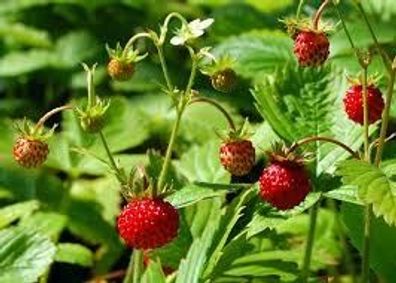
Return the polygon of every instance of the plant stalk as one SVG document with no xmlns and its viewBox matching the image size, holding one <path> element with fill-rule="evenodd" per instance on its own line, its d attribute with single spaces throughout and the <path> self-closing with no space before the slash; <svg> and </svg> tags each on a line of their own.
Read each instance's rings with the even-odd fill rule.
<svg viewBox="0 0 396 283">
<path fill-rule="evenodd" d="M 304 0 L 300 0 L 297 8 L 296 14 L 296 18 L 299 19 L 301 14 L 302 7 L 304 3 Z"/>
<path fill-rule="evenodd" d="M 139 250 L 135 249 L 131 254 L 130 260 L 128 266 L 125 277 L 124 278 L 123 283 L 140 283 L 141 276 L 142 274 L 142 270 L 143 252 Z"/>
<path fill-rule="evenodd" d="M 396 68 L 396 56 L 393 62 L 391 71 L 390 75 L 390 79 L 386 94 L 386 98 L 384 110 L 382 114 L 382 123 L 381 127 L 379 140 L 375 158 L 375 165 L 379 167 L 381 160 L 387 132 L 389 121 L 389 117 L 391 105 L 393 94 L 393 90 L 395 82 Z"/>
<path fill-rule="evenodd" d="M 123 53 L 122 55 L 126 57 L 127 54 L 130 48 L 132 48 L 135 41 L 141 38 L 147 38 L 152 39 L 151 35 L 149 33 L 143 32 L 145 33 L 140 33 L 136 34 L 129 39 L 124 48 Z"/>
<path fill-rule="evenodd" d="M 345 144 L 335 139 L 329 137 L 315 136 L 311 136 L 313 137 L 308 137 L 294 143 L 291 146 L 288 150 L 288 154 L 294 151 L 299 147 L 305 144 L 316 141 L 323 141 L 327 142 L 332 143 L 342 148 L 348 152 L 354 157 L 358 159 L 359 159 L 359 155 L 348 146 Z"/>
<path fill-rule="evenodd" d="M 319 208 L 319 203 L 321 202 L 317 202 L 310 210 L 310 214 L 309 229 L 307 237 L 307 241 L 304 256 L 303 265 L 301 273 L 301 277 L 302 283 L 307 283 L 310 275 L 310 265 L 312 254 L 314 242 L 317 219 Z"/>
<path fill-rule="evenodd" d="M 125 185 L 127 183 L 126 178 L 124 173 L 117 165 L 111 152 L 105 137 L 102 131 L 100 131 L 99 134 L 101 140 L 104 148 L 108 157 L 110 164 L 112 168 L 115 172 L 118 180 L 121 184 L 121 185 Z"/>
<path fill-rule="evenodd" d="M 180 125 L 181 120 L 184 109 L 178 109 L 175 123 L 174 123 L 170 138 L 166 152 L 164 161 L 162 169 L 159 176 L 158 181 L 157 187 L 156 189 L 160 190 L 163 188 L 165 181 L 166 175 L 168 171 L 171 160 L 171 157 L 178 130 Z M 153 193 L 155 196 L 155 191 Z"/>
<path fill-rule="evenodd" d="M 392 68 L 392 64 L 389 57 L 388 56 L 383 50 L 380 45 L 377 37 L 374 32 L 373 28 L 369 21 L 366 13 L 362 5 L 359 0 L 359 2 L 357 4 L 358 9 L 362 16 L 369 30 L 370 34 L 372 37 L 375 45 L 377 49 L 388 72 L 391 73 Z"/>
<path fill-rule="evenodd" d="M 314 30 L 318 30 L 319 26 L 319 22 L 322 14 L 323 14 L 324 10 L 328 4 L 329 4 L 331 0 L 324 0 L 323 2 L 315 14 L 313 20 L 313 28 Z"/>
<path fill-rule="evenodd" d="M 160 62 L 164 76 L 167 86 L 168 90 L 171 91 L 173 90 L 173 86 L 171 81 L 170 78 L 168 70 L 166 61 L 163 54 L 163 49 L 162 45 L 156 44 L 157 51 L 159 56 Z"/>
<path fill-rule="evenodd" d="M 365 207 L 364 230 L 363 250 L 362 255 L 362 263 L 361 267 L 362 271 L 362 283 L 369 282 L 370 264 L 369 265 L 370 257 L 370 250 L 371 228 L 371 212 L 372 208 L 370 204 L 366 204 Z M 363 79 L 362 86 L 363 98 L 364 120 L 364 158 L 366 162 L 370 163 L 369 148 L 369 124 L 368 117 L 369 113 L 368 104 L 367 81 L 367 71 L 368 65 L 362 64 L 363 70 Z"/>
<path fill-rule="evenodd" d="M 52 116 L 64 110 L 68 110 L 73 108 L 73 106 L 71 105 L 65 105 L 53 109 L 48 112 L 43 116 L 42 116 L 36 124 L 34 130 L 34 132 L 36 132 L 42 127 L 43 127 L 45 122 Z"/>
</svg>

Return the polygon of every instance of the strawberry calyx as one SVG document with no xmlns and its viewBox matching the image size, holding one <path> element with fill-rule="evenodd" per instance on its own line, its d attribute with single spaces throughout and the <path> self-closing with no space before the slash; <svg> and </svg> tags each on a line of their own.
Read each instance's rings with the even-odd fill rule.
<svg viewBox="0 0 396 283">
<path fill-rule="evenodd" d="M 56 123 L 51 129 L 47 130 L 44 126 L 36 124 L 34 124 L 25 118 L 22 122 L 23 123 L 15 123 L 14 126 L 17 131 L 20 135 L 22 137 L 27 140 L 32 141 L 36 141 L 45 142 L 50 138 L 51 138 L 54 133 L 55 130 L 58 125 Z"/>
<path fill-rule="evenodd" d="M 226 70 L 231 70 L 234 72 L 233 70 L 236 62 L 235 58 L 231 57 L 231 56 L 227 54 L 222 56 L 217 59 L 213 56 L 213 58 L 211 55 L 212 62 L 211 64 L 207 64 L 200 67 L 200 71 L 204 74 L 210 76 L 212 76 L 220 72 L 222 72 Z"/>
<path fill-rule="evenodd" d="M 303 167 L 305 162 L 305 157 L 298 154 L 296 154 L 293 150 L 289 150 L 292 149 L 287 147 L 282 143 L 277 143 L 272 146 L 272 150 L 267 152 L 266 152 L 271 163 L 278 163 L 287 164 L 288 166 L 295 167 Z"/>
<path fill-rule="evenodd" d="M 120 43 L 117 43 L 116 47 L 114 49 L 110 48 L 106 43 L 106 49 L 110 58 L 116 60 L 120 63 L 126 65 L 139 62 L 148 56 L 148 52 L 142 55 L 141 56 L 138 50 L 135 50 L 131 48 L 125 50 L 121 47 Z"/>
<path fill-rule="evenodd" d="M 252 133 L 248 131 L 249 125 L 249 123 L 247 118 L 242 125 L 238 128 L 234 127 L 230 127 L 230 130 L 224 135 L 217 133 L 217 134 L 223 141 L 224 142 L 229 143 L 227 142 L 232 142 L 245 140 L 252 136 Z"/>
<path fill-rule="evenodd" d="M 316 34 L 324 34 L 326 35 L 332 32 L 334 29 L 333 25 L 332 25 L 328 23 L 321 23 L 321 25 L 315 28 L 313 24 L 309 18 L 300 18 L 291 17 L 280 20 L 286 26 L 286 30 L 288 34 L 292 39 L 296 39 L 299 33 L 304 32 L 312 32 Z"/>
<path fill-rule="evenodd" d="M 76 112 L 79 117 L 81 127 L 86 131 L 90 133 L 96 133 L 102 130 L 105 125 L 105 115 L 107 111 L 110 106 L 110 100 L 101 100 L 95 93 L 94 83 L 93 80 L 96 64 L 89 68 L 86 64 L 82 64 L 87 74 L 88 92 L 88 96 L 87 103 L 85 109 L 82 109 L 77 107 L 75 108 Z"/>
</svg>

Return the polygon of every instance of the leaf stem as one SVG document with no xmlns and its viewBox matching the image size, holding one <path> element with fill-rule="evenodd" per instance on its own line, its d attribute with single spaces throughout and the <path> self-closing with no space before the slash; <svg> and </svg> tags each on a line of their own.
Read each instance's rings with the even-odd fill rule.
<svg viewBox="0 0 396 283">
<path fill-rule="evenodd" d="M 318 30 L 319 24 L 320 19 L 322 14 L 323 14 L 324 10 L 331 0 L 324 0 L 323 2 L 315 14 L 313 20 L 313 28 L 314 30 Z"/>
<path fill-rule="evenodd" d="M 359 155 L 348 146 L 345 144 L 335 139 L 329 137 L 315 136 L 310 136 L 312 137 L 307 137 L 300 140 L 292 144 L 290 148 L 288 149 L 288 153 L 290 153 L 294 151 L 299 147 L 305 144 L 316 141 L 323 141 L 327 142 L 332 143 L 342 148 L 348 152 L 354 157 L 358 159 L 359 159 Z"/>
<path fill-rule="evenodd" d="M 71 105 L 65 105 L 53 109 L 48 112 L 42 116 L 36 124 L 34 130 L 35 134 L 41 127 L 43 127 L 45 122 L 52 116 L 64 110 L 68 110 L 73 108 L 73 106 Z"/>
<path fill-rule="evenodd" d="M 124 278 L 123 283 L 139 283 L 142 281 L 140 281 L 142 273 L 142 268 L 143 252 L 139 250 L 135 249 L 131 254 L 130 259 L 126 273 L 125 277 Z"/>
<path fill-rule="evenodd" d="M 307 283 L 310 273 L 310 265 L 312 254 L 315 235 L 315 231 L 317 220 L 318 213 L 319 209 L 319 202 L 318 202 L 311 208 L 310 213 L 309 229 L 307 237 L 307 241 L 304 256 L 303 265 L 302 269 L 301 274 L 302 283 Z"/>
<path fill-rule="evenodd" d="M 234 122 L 231 116 L 227 111 L 221 104 L 214 100 L 209 98 L 204 97 L 200 97 L 198 98 L 194 98 L 190 101 L 190 105 L 194 103 L 204 102 L 209 104 L 215 107 L 223 114 L 227 121 L 231 130 L 236 131 L 236 127 Z"/>
<path fill-rule="evenodd" d="M 369 283 L 370 266 L 369 261 L 370 263 L 370 243 L 371 233 L 372 211 L 372 206 L 371 204 L 367 204 L 366 206 L 365 204 L 364 217 L 364 238 L 363 242 L 362 263 L 362 277 L 361 282 L 364 283 Z"/>
<path fill-rule="evenodd" d="M 393 62 L 390 74 L 390 79 L 387 90 L 386 94 L 386 98 L 384 110 L 382 114 L 382 123 L 380 132 L 380 136 L 378 141 L 378 145 L 375 158 L 375 165 L 379 167 L 381 160 L 387 132 L 389 122 L 390 110 L 392 102 L 393 90 L 395 82 L 396 70 L 396 56 L 393 61 Z"/>
<path fill-rule="evenodd" d="M 192 47 L 188 46 L 186 46 L 190 54 L 191 60 L 192 60 L 192 64 L 190 76 L 186 87 L 185 94 L 186 95 L 190 95 L 191 90 L 193 85 L 196 74 L 197 64 L 197 59 L 194 51 Z"/>
</svg>

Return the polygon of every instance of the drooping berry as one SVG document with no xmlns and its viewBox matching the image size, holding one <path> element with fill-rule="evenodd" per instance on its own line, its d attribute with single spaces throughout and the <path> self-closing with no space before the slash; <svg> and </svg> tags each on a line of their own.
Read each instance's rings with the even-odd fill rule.
<svg viewBox="0 0 396 283">
<path fill-rule="evenodd" d="M 146 197 L 144 198 L 132 199 L 124 208 L 117 220 L 117 225 L 119 234 L 124 240 L 128 246 L 138 249 L 154 249 L 165 245 L 171 242 L 177 235 L 179 227 L 179 212 L 169 202 L 165 201 L 161 198 L 150 198 Z"/>
<path fill-rule="evenodd" d="M 134 65 L 131 61 L 130 63 L 124 61 L 117 58 L 112 58 L 109 62 L 107 66 L 107 70 L 110 77 L 115 80 L 118 81 L 125 81 L 130 79 L 134 73 L 135 67 L 134 69 Z"/>
<path fill-rule="evenodd" d="M 294 41 L 294 54 L 296 55 L 299 65 L 303 67 L 315 67 L 323 65 L 327 59 L 329 55 L 329 41 L 325 33 L 317 31 L 309 30 L 304 31 L 300 31 Z"/>
<path fill-rule="evenodd" d="M 259 180 L 260 186 L 260 195 L 263 200 L 280 210 L 285 210 L 290 209 L 299 204 L 303 201 L 311 189 L 311 185 L 308 173 L 302 163 L 291 160 L 273 160 L 269 166 L 264 169 Z"/>
<path fill-rule="evenodd" d="M 344 106 L 345 111 L 348 117 L 353 121 L 362 125 L 364 122 L 363 92 L 363 88 L 361 84 L 355 84 L 348 89 L 343 100 Z M 382 114 L 384 107 L 384 102 L 381 91 L 373 85 L 369 85 L 367 88 L 368 117 L 369 125 L 381 119 Z"/>
<path fill-rule="evenodd" d="M 16 161 L 22 166 L 26 168 L 32 168 L 37 167 L 43 164 L 46 160 L 49 153 L 49 149 L 47 143 L 42 141 L 25 137 L 18 137 L 13 147 L 13 156 Z"/>
<path fill-rule="evenodd" d="M 249 173 L 255 163 L 255 149 L 253 146 L 251 141 L 243 139 L 239 139 L 235 140 L 227 141 L 222 144 L 220 148 L 220 161 L 224 168 L 228 171 L 233 175 L 238 176 L 243 176 Z"/>
<path fill-rule="evenodd" d="M 210 77 L 213 88 L 221 92 L 227 93 L 231 91 L 235 88 L 237 80 L 237 76 L 234 70 L 230 68 L 225 68 L 227 69 L 220 70 L 216 72 Z"/>
</svg>

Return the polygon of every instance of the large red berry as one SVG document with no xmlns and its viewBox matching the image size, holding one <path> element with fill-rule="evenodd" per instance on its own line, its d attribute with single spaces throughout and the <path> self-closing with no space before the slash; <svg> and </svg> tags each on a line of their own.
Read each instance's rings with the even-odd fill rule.
<svg viewBox="0 0 396 283">
<path fill-rule="evenodd" d="M 360 124 L 364 123 L 363 90 L 362 85 L 352 85 L 347 91 L 345 96 L 343 100 L 344 106 L 345 111 L 350 119 L 355 122 Z M 384 108 L 384 101 L 381 93 L 379 89 L 372 85 L 368 85 L 367 90 L 368 116 L 369 125 L 373 123 L 380 119 Z"/>
<path fill-rule="evenodd" d="M 131 78 L 134 73 L 135 69 L 133 63 L 128 63 L 116 58 L 112 58 L 114 59 L 111 59 L 107 66 L 107 71 L 111 78 L 117 81 L 125 81 Z"/>
<path fill-rule="evenodd" d="M 49 150 L 47 143 L 43 142 L 39 140 L 31 139 L 23 137 L 18 137 L 13 147 L 13 156 L 16 161 L 22 166 L 28 168 L 37 167 L 44 163 L 48 156 Z"/>
<path fill-rule="evenodd" d="M 126 205 L 117 220 L 118 231 L 120 235 L 125 241 L 128 246 L 138 249 L 154 249 L 165 245 L 172 241 L 177 235 L 179 227 L 179 213 L 170 203 L 160 198 L 142 198 L 140 199 L 134 199 Z"/>
<path fill-rule="evenodd" d="M 329 42 L 327 37 L 324 32 L 305 31 L 301 31 L 295 39 L 294 44 L 294 53 L 298 60 L 300 66 L 307 67 L 313 67 L 322 65 L 325 62 L 329 55 Z"/>
<path fill-rule="evenodd" d="M 250 172 L 255 162 L 255 150 L 250 140 L 236 140 L 223 143 L 220 148 L 220 160 L 223 167 L 233 175 L 237 176 L 241 176 L 245 175 Z"/>
<path fill-rule="evenodd" d="M 260 195 L 262 199 L 268 202 L 273 206 L 281 210 L 286 210 L 294 207 L 302 202 L 310 191 L 311 185 L 309 177 L 303 165 L 292 161 L 279 162 L 275 161 L 263 170 L 262 174 L 259 181 L 260 183 Z"/>
</svg>

